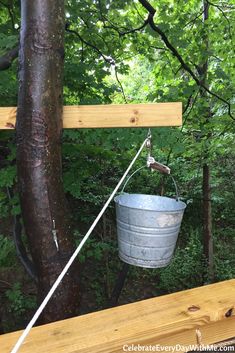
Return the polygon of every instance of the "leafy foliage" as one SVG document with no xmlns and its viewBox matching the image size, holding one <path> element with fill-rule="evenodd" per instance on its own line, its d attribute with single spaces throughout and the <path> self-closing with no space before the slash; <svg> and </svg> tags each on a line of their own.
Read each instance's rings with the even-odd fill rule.
<svg viewBox="0 0 235 353">
<path fill-rule="evenodd" d="M 35 297 L 31 298 L 30 297 L 28 298 L 23 294 L 20 283 L 16 282 L 12 288 L 6 291 L 6 296 L 10 304 L 9 309 L 9 311 L 14 312 L 16 316 L 18 316 L 19 319 L 26 311 L 30 309 L 34 309 L 36 305 L 36 302 Z"/>
<path fill-rule="evenodd" d="M 160 282 L 161 288 L 169 292 L 173 292 L 202 285 L 206 281 L 205 264 L 205 260 L 203 257 L 203 250 L 202 245 L 197 233 L 191 231 L 190 237 L 185 247 L 177 249 L 173 259 L 170 265 L 161 271 L 160 276 Z"/>
<path fill-rule="evenodd" d="M 0 266 L 1 268 L 6 267 L 10 267 L 14 265 L 15 257 L 15 252 L 14 245 L 12 241 L 6 237 L 5 237 L 2 235 L 0 235 Z"/>
<path fill-rule="evenodd" d="M 182 128 L 157 128 L 152 130 L 154 144 L 152 153 L 157 160 L 170 166 L 174 177 L 177 181 L 182 199 L 188 203 L 175 256 L 169 267 L 159 270 L 132 269 L 128 278 L 124 303 L 142 297 L 143 289 L 151 285 L 150 295 L 175 291 L 207 283 L 207 264 L 203 256 L 202 240 L 202 167 L 205 162 L 210 165 L 211 177 L 215 280 L 222 280 L 234 277 L 235 266 L 233 249 L 235 240 L 234 227 L 235 221 L 234 176 L 235 162 L 234 122 L 228 114 L 227 105 L 215 97 L 203 94 L 190 74 L 183 69 L 177 58 L 166 47 L 159 35 L 147 25 L 136 31 L 144 22 L 148 14 L 138 1 L 96 0 L 75 1 L 66 0 L 66 18 L 65 47 L 64 104 L 137 103 L 183 101 L 184 119 Z M 70 206 L 77 244 L 97 214 L 147 133 L 147 129 L 86 129 L 82 130 L 67 130 L 63 132 L 63 172 L 64 187 Z M 202 21 L 202 3 L 195 0 L 184 1 L 152 0 L 151 4 L 156 10 L 154 20 L 198 78 L 202 64 L 208 61 L 207 82 L 209 89 L 230 103 L 234 115 L 234 89 L 235 85 L 233 44 L 234 34 L 234 1 L 229 0 L 220 4 L 212 2 L 209 8 L 209 19 Z M 105 306 L 121 264 L 117 258 L 117 247 L 114 205 L 111 205 L 81 254 L 80 259 L 82 269 L 83 305 L 84 312 Z M 6 227 L 5 222 L 12 223 L 11 215 L 20 213 L 16 187 L 15 152 L 16 148 L 12 132 L 0 131 L 0 232 L 8 237 L 0 236 L 0 267 L 13 266 L 13 244 L 10 238 L 10 224 Z M 18 0 L 0 8 L 0 56 L 18 42 L 20 22 Z M 128 185 L 128 192 L 174 195 L 174 187 L 171 179 L 144 170 L 133 178 Z M 17 102 L 17 59 L 8 70 L 0 72 L 0 106 L 15 106 Z M 9 310 L 24 315 L 31 308 L 30 299 L 24 299 L 23 289 L 16 278 L 16 284 L 7 294 Z M 136 169 L 146 163 L 145 154 L 136 162 Z M 15 195 L 10 201 L 6 189 L 12 189 Z M 208 108 L 211 113 L 208 120 Z"/>
</svg>

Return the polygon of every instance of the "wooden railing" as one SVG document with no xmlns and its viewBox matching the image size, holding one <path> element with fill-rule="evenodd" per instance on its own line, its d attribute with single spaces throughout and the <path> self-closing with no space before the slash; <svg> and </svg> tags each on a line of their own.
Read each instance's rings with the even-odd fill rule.
<svg viewBox="0 0 235 353">
<path fill-rule="evenodd" d="M 198 344 L 205 345 L 232 339 L 235 335 L 235 280 L 227 281 L 142 301 L 105 310 L 33 328 L 19 352 L 24 353 L 102 353 L 132 352 L 145 351 L 152 351 L 148 347 L 157 352 L 181 352 L 193 349 L 189 346 Z M 0 336 L 0 353 L 9 353 L 21 332 L 15 332 Z"/>
</svg>

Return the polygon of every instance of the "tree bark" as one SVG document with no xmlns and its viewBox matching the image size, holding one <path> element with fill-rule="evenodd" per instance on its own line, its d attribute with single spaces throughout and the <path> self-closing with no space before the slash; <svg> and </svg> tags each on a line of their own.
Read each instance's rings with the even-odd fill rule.
<svg viewBox="0 0 235 353">
<path fill-rule="evenodd" d="M 19 59 L 20 66 L 19 77 L 19 91 L 16 130 L 17 138 L 17 164 L 20 199 L 25 230 L 28 239 L 33 260 L 35 264 L 38 276 L 38 299 L 40 303 L 45 296 L 74 250 L 74 245 L 68 212 L 62 184 L 61 145 L 62 117 L 62 84 L 64 53 L 64 0 L 21 0 L 21 7 L 22 14 Z M 76 315 L 78 306 L 78 263 L 76 262 L 71 268 L 46 308 L 42 317 L 44 322 L 54 321 Z"/>
<path fill-rule="evenodd" d="M 205 162 L 203 166 L 203 183 L 202 187 L 203 195 L 203 244 L 204 254 L 208 263 L 209 277 L 212 282 L 214 278 L 213 249 L 213 245 L 212 222 L 212 215 L 211 198 L 210 175 L 210 168 L 207 162 Z M 204 32 L 203 39 L 206 49 L 205 61 L 204 61 L 199 69 L 199 75 L 201 76 L 201 80 L 206 87 L 208 85 L 207 81 L 208 67 L 208 54 L 209 44 L 208 35 Z M 205 0 L 203 0 L 203 24 L 209 17 L 209 3 Z M 208 123 L 211 117 L 211 110 L 209 106 L 205 111 L 205 124 Z M 204 156 L 205 160 L 207 160 L 209 152 L 207 147 L 204 152 Z M 208 100 L 207 94 L 203 91 L 201 91 L 201 96 Z M 212 137 L 210 131 L 206 136 L 208 140 Z"/>
</svg>

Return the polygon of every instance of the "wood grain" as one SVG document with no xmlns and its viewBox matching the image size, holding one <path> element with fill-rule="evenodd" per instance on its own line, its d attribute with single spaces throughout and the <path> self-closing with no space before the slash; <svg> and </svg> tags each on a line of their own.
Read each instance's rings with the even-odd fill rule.
<svg viewBox="0 0 235 353">
<path fill-rule="evenodd" d="M 123 345 L 156 345 L 177 347 L 179 352 L 183 352 L 186 346 L 196 343 L 196 329 L 200 329 L 203 344 L 212 344 L 233 337 L 235 330 L 235 279 L 210 285 L 146 300 L 86 315 L 33 328 L 21 349 L 20 353 L 39 353 L 43 352 L 52 353 L 113 353 L 124 352 Z M 19 336 L 21 332 L 16 332 L 0 336 L 1 353 L 8 353 L 11 349 Z M 168 352 L 174 352 L 172 347 Z M 229 318 L 227 313 L 231 313 Z"/>
<path fill-rule="evenodd" d="M 172 126 L 180 126 L 182 123 L 182 103 L 178 102 L 171 103 L 162 103 L 140 104 L 96 105 L 64 106 L 63 121 L 63 128 L 109 128 L 132 127 L 149 127 Z M 16 107 L 0 107 L 0 129 L 14 129 L 16 117 Z"/>
</svg>

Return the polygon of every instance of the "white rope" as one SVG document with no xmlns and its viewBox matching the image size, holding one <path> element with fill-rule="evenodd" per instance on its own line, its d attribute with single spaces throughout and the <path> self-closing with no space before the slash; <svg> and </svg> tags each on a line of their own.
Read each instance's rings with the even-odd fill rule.
<svg viewBox="0 0 235 353">
<path fill-rule="evenodd" d="M 35 313 L 33 317 L 19 338 L 17 342 L 11 352 L 12 353 L 17 353 L 23 342 L 40 315 L 62 280 L 65 275 L 69 269 L 75 259 L 81 250 L 83 246 L 88 239 L 90 235 L 100 219 L 112 200 L 114 196 L 123 182 L 136 160 L 140 154 L 149 139 L 150 138 L 146 138 L 142 145 L 125 172 L 117 185 L 108 199 L 100 212 L 94 221 L 90 228 L 69 260 L 63 270 L 60 274 L 56 280 L 45 298 Z"/>
</svg>

